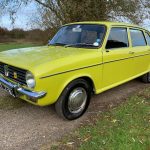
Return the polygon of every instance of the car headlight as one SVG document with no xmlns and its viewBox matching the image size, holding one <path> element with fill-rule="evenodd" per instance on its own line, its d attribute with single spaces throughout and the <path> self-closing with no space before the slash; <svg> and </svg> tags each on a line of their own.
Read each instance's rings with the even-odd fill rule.
<svg viewBox="0 0 150 150">
<path fill-rule="evenodd" d="M 26 74 L 26 82 L 28 87 L 30 88 L 34 88 L 36 83 L 34 77 L 32 73 L 28 71 Z"/>
</svg>

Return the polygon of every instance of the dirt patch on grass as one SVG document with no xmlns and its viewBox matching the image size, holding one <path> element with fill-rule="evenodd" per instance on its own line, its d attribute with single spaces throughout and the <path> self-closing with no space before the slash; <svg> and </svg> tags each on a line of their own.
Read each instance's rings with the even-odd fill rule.
<svg viewBox="0 0 150 150">
<path fill-rule="evenodd" d="M 19 99 L 14 98 L 6 93 L 6 92 L 1 91 L 1 92 L 0 96 L 1 94 L 0 102 L 0 109 L 3 110 L 10 110 L 20 108 L 24 106 L 25 106 L 25 102 Z"/>
<path fill-rule="evenodd" d="M 145 90 L 139 92 L 138 95 L 139 96 L 141 96 L 147 99 L 149 99 L 150 97 L 150 88 L 146 88 Z"/>
<path fill-rule="evenodd" d="M 149 135 L 150 129 L 148 124 L 150 123 L 149 117 L 150 101 L 150 88 L 146 88 L 146 89 L 141 90 L 124 99 L 120 104 L 117 103 L 109 108 L 110 107 L 105 107 L 105 109 L 103 109 L 103 113 L 89 114 L 87 119 L 80 125 L 80 127 L 73 132 L 63 138 L 57 142 L 51 147 L 46 147 L 43 149 L 47 150 L 50 148 L 53 150 L 77 150 L 80 148 L 81 150 L 92 149 L 126 149 L 127 147 L 131 149 L 149 149 L 150 145 L 149 140 L 150 140 Z"/>
<path fill-rule="evenodd" d="M 40 107 L 34 106 L 21 100 L 12 98 L 5 93 L 0 92 L 0 122 L 1 120 L 0 129 L 0 149 L 7 150 L 15 149 L 16 150 L 25 149 L 23 150 L 36 149 L 50 149 L 53 144 L 57 141 L 63 136 L 69 134 L 79 127 L 86 124 L 90 124 L 94 123 L 94 118 L 96 122 L 96 120 L 98 115 L 102 113 L 102 112 L 106 112 L 115 107 L 121 105 L 125 101 L 127 97 L 136 93 L 144 88 L 149 87 L 149 85 L 144 84 L 137 80 L 135 80 L 130 82 L 110 90 L 93 97 L 89 108 L 87 112 L 84 116 L 77 120 L 71 121 L 65 121 L 58 117 L 55 111 L 54 106 L 46 107 Z"/>
</svg>

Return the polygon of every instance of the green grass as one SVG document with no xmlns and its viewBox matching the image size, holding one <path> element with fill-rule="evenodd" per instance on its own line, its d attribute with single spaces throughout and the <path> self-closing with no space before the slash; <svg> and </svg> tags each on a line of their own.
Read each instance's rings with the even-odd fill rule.
<svg viewBox="0 0 150 150">
<path fill-rule="evenodd" d="M 91 150 L 149 150 L 150 148 L 150 88 L 141 92 L 136 95 L 131 97 L 124 103 L 120 106 L 102 114 L 97 117 L 97 121 L 92 123 L 94 124 L 92 125 L 86 125 L 82 127 L 71 135 L 62 140 L 58 145 L 54 145 L 51 149 L 68 149 Z"/>
<path fill-rule="evenodd" d="M 21 48 L 29 47 L 38 46 L 36 44 L 28 43 L 3 43 L 5 44 L 1 43 L 3 44 L 0 43 L 0 51 L 3 51 L 12 49 Z"/>
</svg>

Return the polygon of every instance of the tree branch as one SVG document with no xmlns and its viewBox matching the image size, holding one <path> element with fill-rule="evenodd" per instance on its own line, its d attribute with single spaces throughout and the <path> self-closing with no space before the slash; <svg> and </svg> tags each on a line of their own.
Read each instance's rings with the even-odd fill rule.
<svg viewBox="0 0 150 150">
<path fill-rule="evenodd" d="M 39 0 L 34 0 L 34 1 L 43 6 L 46 8 L 50 9 L 56 16 L 58 18 L 62 21 L 63 21 L 63 19 L 61 15 L 60 13 L 59 15 L 59 11 L 58 13 L 54 6 L 51 6 L 47 4 L 42 2 Z M 52 5 L 54 5 L 53 3 Z"/>
<path fill-rule="evenodd" d="M 35 1 L 39 4 L 47 8 L 51 9 L 52 8 L 48 5 L 44 3 L 39 0 L 33 0 Z"/>
</svg>

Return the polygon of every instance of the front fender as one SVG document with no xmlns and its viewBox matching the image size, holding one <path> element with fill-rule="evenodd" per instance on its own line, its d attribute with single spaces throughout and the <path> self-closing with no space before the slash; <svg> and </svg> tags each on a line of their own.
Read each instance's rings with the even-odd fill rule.
<svg viewBox="0 0 150 150">
<path fill-rule="evenodd" d="M 53 76 L 41 79 L 39 79 L 38 84 L 36 88 L 37 91 L 43 90 L 47 92 L 47 93 L 46 97 L 43 98 L 38 101 L 38 105 L 42 106 L 49 105 L 55 103 L 61 94 L 62 92 L 69 83 L 78 78 L 85 77 L 86 77 L 90 78 L 93 82 L 95 89 L 96 90 L 100 88 L 100 83 L 103 83 L 100 81 L 102 78 L 102 67 L 98 65 L 97 66 L 86 68 L 85 69 L 77 70 L 60 74 Z"/>
</svg>

